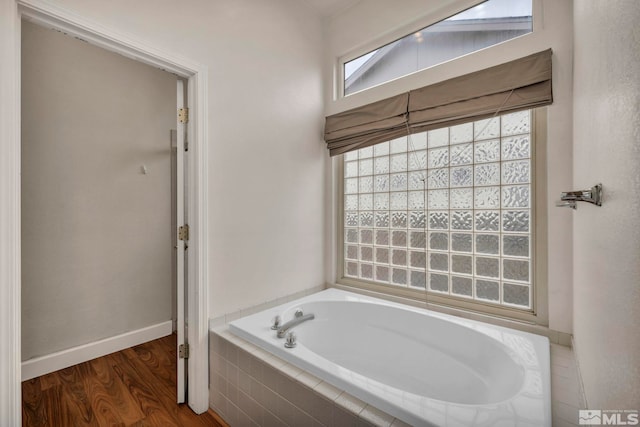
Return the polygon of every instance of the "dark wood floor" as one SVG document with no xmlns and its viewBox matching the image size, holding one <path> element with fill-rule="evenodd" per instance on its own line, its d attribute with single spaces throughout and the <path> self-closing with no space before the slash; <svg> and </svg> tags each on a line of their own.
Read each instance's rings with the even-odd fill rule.
<svg viewBox="0 0 640 427">
<path fill-rule="evenodd" d="M 36 378 L 22 383 L 23 415 L 23 426 L 177 426 L 181 427 L 192 426 L 229 427 L 212 411 L 197 416 L 186 404 L 176 405 L 176 335 L 165 337 Z"/>
</svg>

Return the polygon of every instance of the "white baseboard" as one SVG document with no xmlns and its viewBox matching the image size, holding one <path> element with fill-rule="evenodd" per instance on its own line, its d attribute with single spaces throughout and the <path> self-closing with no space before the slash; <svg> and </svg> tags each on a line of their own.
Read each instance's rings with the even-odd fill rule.
<svg viewBox="0 0 640 427">
<path fill-rule="evenodd" d="M 167 321 L 161 323 L 94 342 L 75 347 L 32 359 L 22 362 L 22 381 L 27 380 L 71 366 L 143 343 L 172 334 L 172 321 Z"/>
</svg>

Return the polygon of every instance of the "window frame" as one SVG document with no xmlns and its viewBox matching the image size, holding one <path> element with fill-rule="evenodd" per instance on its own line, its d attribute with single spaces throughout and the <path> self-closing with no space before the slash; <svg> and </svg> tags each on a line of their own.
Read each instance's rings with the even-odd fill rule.
<svg viewBox="0 0 640 427">
<path fill-rule="evenodd" d="M 345 75 L 344 68 L 345 64 L 375 50 L 380 49 L 411 34 L 416 32 L 483 3 L 489 0 L 460 0 L 433 13 L 429 13 L 409 23 L 396 28 L 373 40 L 362 45 L 335 59 L 334 70 L 335 81 L 334 86 L 334 100 L 350 97 L 410 76 L 439 66 L 445 63 L 457 60 L 462 57 L 474 54 L 481 51 L 494 48 L 521 38 L 530 36 L 541 29 L 541 23 L 537 17 L 542 15 L 541 10 L 541 0 L 532 0 L 532 31 L 508 40 L 489 46 L 432 66 L 406 74 L 358 91 L 345 95 Z"/>
<path fill-rule="evenodd" d="M 547 107 L 531 108 L 531 174 L 531 213 L 532 217 L 531 226 L 531 269 L 532 275 L 531 282 L 532 292 L 530 309 L 523 309 L 433 292 L 427 289 L 418 289 L 348 277 L 344 273 L 345 264 L 344 253 L 345 244 L 344 219 L 344 155 L 336 156 L 336 232 L 336 283 L 343 286 L 404 298 L 437 306 L 449 307 L 506 319 L 548 326 L 547 247 L 547 192 L 546 177 Z"/>
</svg>

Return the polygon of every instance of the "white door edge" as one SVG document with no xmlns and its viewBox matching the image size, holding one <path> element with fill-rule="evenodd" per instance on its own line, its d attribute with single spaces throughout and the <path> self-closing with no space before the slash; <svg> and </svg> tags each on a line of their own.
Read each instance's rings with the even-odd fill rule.
<svg viewBox="0 0 640 427">
<path fill-rule="evenodd" d="M 186 344 L 185 337 L 185 306 L 184 302 L 185 270 L 185 255 L 186 241 L 179 238 L 176 241 L 176 322 L 177 346 L 176 350 L 177 376 L 176 386 L 177 398 L 177 403 L 185 403 L 185 387 L 186 383 L 185 372 L 185 366 L 187 359 L 181 357 L 180 346 Z M 179 111 L 185 108 L 184 95 L 184 84 L 182 80 L 177 80 L 176 115 L 176 138 L 177 142 L 176 153 L 176 228 L 174 231 L 178 236 L 180 228 L 186 224 L 185 217 L 185 205 L 184 200 L 185 194 L 184 180 L 185 149 L 184 151 L 186 125 L 179 117 Z"/>
</svg>

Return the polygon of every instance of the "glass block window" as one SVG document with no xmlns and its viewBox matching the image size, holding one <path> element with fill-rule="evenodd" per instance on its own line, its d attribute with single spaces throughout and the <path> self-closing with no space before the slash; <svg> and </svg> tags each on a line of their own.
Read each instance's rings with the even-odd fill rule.
<svg viewBox="0 0 640 427">
<path fill-rule="evenodd" d="M 532 170 L 531 111 L 527 110 L 469 123 L 412 135 L 344 154 L 344 277 L 409 288 L 425 289 L 429 292 L 530 310 L 532 298 Z"/>
</svg>

